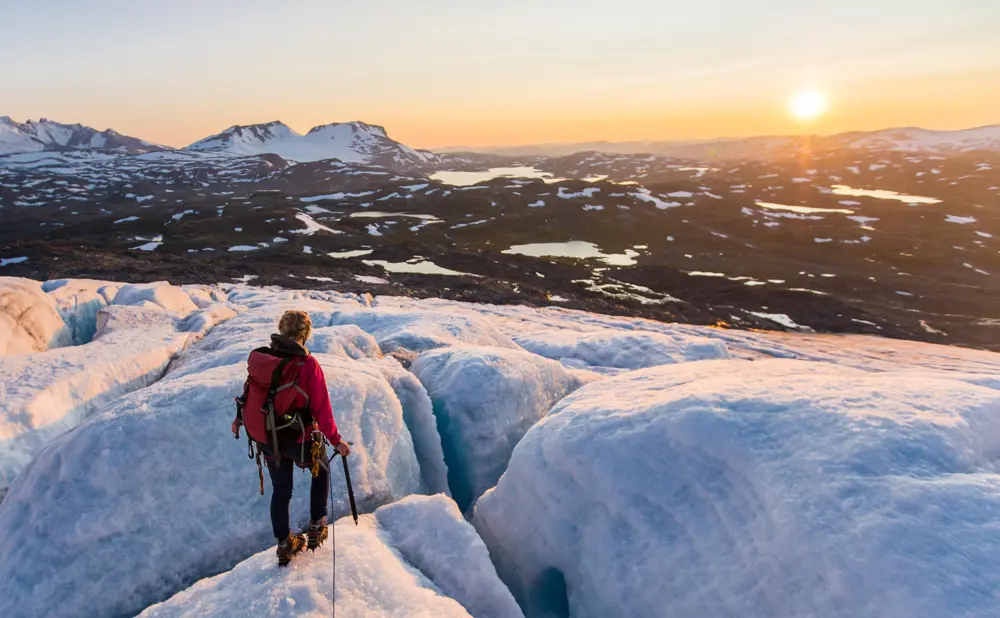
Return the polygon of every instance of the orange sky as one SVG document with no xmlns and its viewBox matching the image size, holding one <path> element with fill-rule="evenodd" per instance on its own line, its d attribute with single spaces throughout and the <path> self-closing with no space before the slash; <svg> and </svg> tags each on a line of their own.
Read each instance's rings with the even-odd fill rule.
<svg viewBox="0 0 1000 618">
<path fill-rule="evenodd" d="M 108 128 L 170 146 L 183 146 L 233 125 L 281 120 L 300 131 L 331 122 L 359 120 L 386 126 L 391 137 L 417 147 L 512 145 L 525 143 L 673 139 L 878 129 L 899 126 L 952 129 L 1000 123 L 1000 2 L 981 0 L 840 0 L 833 2 L 710 0 L 673 6 L 658 0 L 621 0 L 602 4 L 567 0 L 487 2 L 375 0 L 369 3 L 278 3 L 255 0 L 84 3 L 54 0 L 43 3 L 18 3 L 4 10 L 6 22 L 20 24 L 0 38 L 0 54 L 17 62 L 0 63 L 0 113 L 22 120 L 41 117 Z M 787 102 L 796 92 L 811 88 L 828 94 L 830 113 L 807 127 L 788 115 Z"/>
</svg>

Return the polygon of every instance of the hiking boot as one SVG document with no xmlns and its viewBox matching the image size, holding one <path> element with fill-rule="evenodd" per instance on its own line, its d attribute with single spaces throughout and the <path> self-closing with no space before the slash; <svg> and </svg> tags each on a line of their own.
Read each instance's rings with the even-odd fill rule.
<svg viewBox="0 0 1000 618">
<path fill-rule="evenodd" d="M 307 545 L 309 549 L 314 551 L 323 544 L 328 537 L 328 529 L 325 516 L 321 519 L 311 522 L 309 528 L 307 536 L 308 540 Z"/>
<path fill-rule="evenodd" d="M 287 566 L 293 556 L 301 551 L 306 546 L 306 538 L 302 535 L 296 535 L 290 534 L 285 540 L 279 543 L 277 548 L 278 566 Z"/>
</svg>

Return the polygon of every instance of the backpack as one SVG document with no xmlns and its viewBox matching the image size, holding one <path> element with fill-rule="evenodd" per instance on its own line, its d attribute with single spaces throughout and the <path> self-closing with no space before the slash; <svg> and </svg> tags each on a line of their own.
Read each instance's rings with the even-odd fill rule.
<svg viewBox="0 0 1000 618">
<path fill-rule="evenodd" d="M 309 396 L 298 384 L 298 377 L 306 357 L 287 354 L 265 347 L 254 350 L 248 358 L 248 375 L 242 395 L 236 398 L 237 414 L 245 428 L 248 439 L 249 458 L 254 458 L 254 443 L 258 444 L 256 456 L 260 467 L 261 446 L 266 445 L 275 459 L 277 468 L 281 465 L 283 447 L 301 442 L 302 455 L 300 459 L 305 460 L 305 436 L 314 423 L 309 410 Z M 296 405 L 300 398 L 305 400 L 303 405 Z"/>
</svg>

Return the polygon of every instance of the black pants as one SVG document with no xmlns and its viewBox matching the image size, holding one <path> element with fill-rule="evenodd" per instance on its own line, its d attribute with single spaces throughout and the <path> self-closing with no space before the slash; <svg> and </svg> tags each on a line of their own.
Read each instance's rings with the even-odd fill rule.
<svg viewBox="0 0 1000 618">
<path fill-rule="evenodd" d="M 271 521 L 274 535 L 280 542 L 286 539 L 290 532 L 290 520 L 289 507 L 293 489 L 294 474 L 296 470 L 301 470 L 291 459 L 283 457 L 280 468 L 276 466 L 274 461 L 268 460 L 267 465 L 272 487 L 272 496 L 270 506 Z M 329 472 L 320 466 L 319 475 L 311 478 L 310 499 L 310 518 L 314 521 L 328 515 L 327 494 L 329 490 Z"/>
</svg>

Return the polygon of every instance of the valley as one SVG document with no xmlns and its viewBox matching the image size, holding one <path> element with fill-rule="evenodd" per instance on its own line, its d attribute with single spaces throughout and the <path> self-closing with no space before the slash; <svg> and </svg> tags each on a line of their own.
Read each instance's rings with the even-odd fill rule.
<svg viewBox="0 0 1000 618">
<path fill-rule="evenodd" d="M 111 155 L 66 148 L 0 156 L 1 274 L 39 278 L 85 277 L 192 283 L 211 279 L 298 288 L 332 289 L 505 304 L 553 306 L 731 328 L 859 333 L 997 349 L 997 274 L 1000 270 L 1000 152 L 984 149 L 922 152 L 904 149 L 838 147 L 702 160 L 659 155 L 588 152 L 562 156 L 509 156 L 474 153 L 431 154 L 394 143 L 382 128 L 355 122 L 336 125 L 333 151 L 344 157 L 299 161 L 257 152 L 303 147 L 308 136 L 288 138 L 271 124 L 231 129 L 187 149 Z"/>
</svg>

